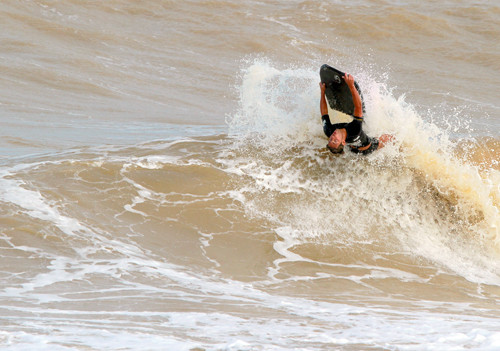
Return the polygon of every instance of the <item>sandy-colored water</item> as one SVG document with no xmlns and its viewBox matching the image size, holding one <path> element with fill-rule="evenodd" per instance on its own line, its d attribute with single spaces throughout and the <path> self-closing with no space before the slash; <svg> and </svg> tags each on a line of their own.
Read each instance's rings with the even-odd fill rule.
<svg viewBox="0 0 500 351">
<path fill-rule="evenodd" d="M 381 1 L 328 2 L 308 1 L 148 1 L 30 1 L 1 3 L 0 98 L 0 347 L 7 350 L 493 350 L 500 348 L 500 239 L 499 228 L 500 174 L 500 101 L 497 86 L 500 79 L 500 7 L 486 1 L 421 2 Z M 353 74 L 362 88 L 367 110 L 365 130 L 373 137 L 388 132 L 396 137 L 395 143 L 365 158 L 348 153 L 336 158 L 323 148 L 327 142 L 320 124 L 318 72 L 324 62 Z"/>
</svg>

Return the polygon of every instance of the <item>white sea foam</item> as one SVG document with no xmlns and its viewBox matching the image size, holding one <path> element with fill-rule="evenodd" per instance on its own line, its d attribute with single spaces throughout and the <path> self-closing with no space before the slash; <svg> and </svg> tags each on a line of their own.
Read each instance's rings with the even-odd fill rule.
<svg viewBox="0 0 500 351">
<path fill-rule="evenodd" d="M 260 308 L 273 310 L 275 317 L 258 314 L 250 318 L 237 314 L 214 312 L 144 312 L 140 313 L 103 311 L 98 313 L 102 318 L 102 322 L 97 323 L 94 318 L 87 319 L 88 312 L 66 311 L 53 310 L 56 331 L 41 336 L 23 332 L 4 332 L 2 337 L 6 345 L 16 350 L 42 343 L 59 346 L 80 344 L 95 347 L 99 345 L 112 348 L 115 343 L 125 344 L 134 349 L 146 341 L 148 349 L 158 350 L 167 345 L 184 349 L 197 347 L 218 350 L 230 349 L 234 347 L 247 347 L 253 350 L 289 350 L 291 339 L 296 347 L 308 350 L 347 345 L 370 345 L 374 347 L 384 347 L 396 344 L 398 349 L 427 350 L 440 350 L 444 348 L 463 348 L 470 347 L 485 350 L 495 350 L 499 345 L 500 335 L 497 331 L 500 326 L 496 318 L 480 318 L 462 314 L 471 308 L 465 305 L 442 304 L 441 309 L 451 307 L 458 312 L 436 312 L 414 309 L 410 319 L 406 309 L 387 310 L 379 307 L 356 307 L 351 305 L 319 302 L 306 299 L 266 294 L 249 286 L 230 281 L 209 283 L 211 279 L 204 277 L 199 281 L 176 275 L 165 275 L 169 278 L 176 277 L 179 282 L 185 282 L 192 286 L 199 283 L 204 292 L 208 294 L 224 292 L 236 301 L 249 302 Z M 40 327 L 52 319 L 50 312 L 36 309 L 32 312 L 42 313 L 43 318 L 30 318 L 25 320 L 25 327 Z M 111 319 L 127 317 L 128 331 L 120 331 Z M 72 316 L 72 324 L 56 323 L 65 313 Z M 149 319 L 162 326 L 157 330 L 147 323 Z M 96 333 L 95 327 L 107 327 L 106 333 Z M 185 335 L 185 341 L 175 336 L 180 332 Z M 333 320 L 336 325 L 335 329 L 330 326 Z M 197 341 L 199 334 L 204 337 Z"/>
</svg>

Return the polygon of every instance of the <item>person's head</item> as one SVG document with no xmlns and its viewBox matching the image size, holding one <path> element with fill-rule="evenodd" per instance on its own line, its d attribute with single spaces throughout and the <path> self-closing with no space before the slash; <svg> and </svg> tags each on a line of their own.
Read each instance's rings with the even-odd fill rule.
<svg viewBox="0 0 500 351">
<path fill-rule="evenodd" d="M 329 145 L 331 144 L 327 144 L 326 146 L 329 151 L 334 154 L 342 154 L 344 151 L 343 145 L 341 145 L 337 148 L 334 148 Z"/>
<path fill-rule="evenodd" d="M 345 130 L 346 129 L 336 129 L 331 135 L 328 142 L 327 147 L 331 152 L 335 154 L 343 152 L 343 148 L 345 144 L 346 135 Z"/>
</svg>

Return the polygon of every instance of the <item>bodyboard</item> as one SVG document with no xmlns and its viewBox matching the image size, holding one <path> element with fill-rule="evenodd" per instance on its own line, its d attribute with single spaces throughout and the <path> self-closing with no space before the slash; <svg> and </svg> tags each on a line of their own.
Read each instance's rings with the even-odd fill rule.
<svg viewBox="0 0 500 351">
<path fill-rule="evenodd" d="M 331 109 L 353 116 L 354 111 L 354 105 L 351 92 L 347 84 L 342 77 L 346 74 L 326 64 L 323 64 L 320 69 L 320 74 L 321 82 L 326 84 L 325 95 Z M 355 87 L 359 94 L 362 102 L 363 115 L 365 112 L 365 105 L 361 91 L 356 81 L 354 83 Z"/>
</svg>

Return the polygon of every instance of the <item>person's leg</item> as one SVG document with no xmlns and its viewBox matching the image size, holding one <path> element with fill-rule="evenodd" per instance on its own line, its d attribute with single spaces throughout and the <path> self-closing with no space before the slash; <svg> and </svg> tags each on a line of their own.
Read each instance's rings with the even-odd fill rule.
<svg viewBox="0 0 500 351">
<path fill-rule="evenodd" d="M 385 145 L 386 144 L 393 141 L 394 140 L 394 136 L 387 134 L 382 134 L 378 139 L 379 143 L 378 144 L 378 149 L 380 149 L 384 147 Z"/>
</svg>

